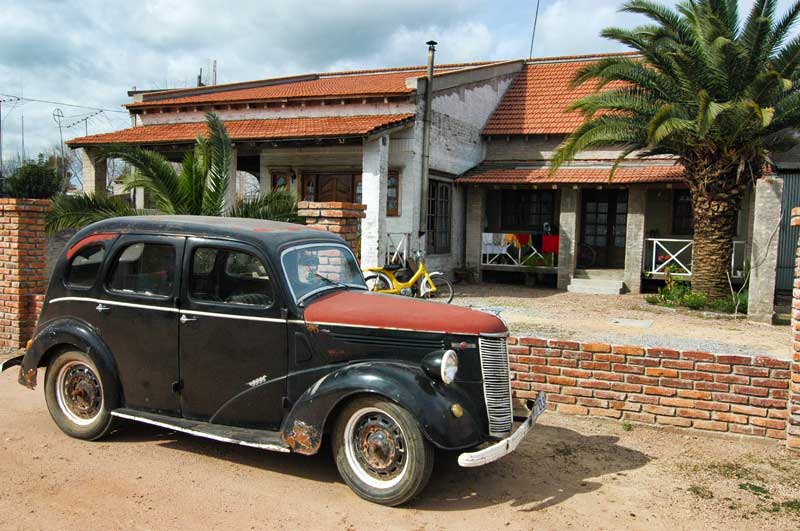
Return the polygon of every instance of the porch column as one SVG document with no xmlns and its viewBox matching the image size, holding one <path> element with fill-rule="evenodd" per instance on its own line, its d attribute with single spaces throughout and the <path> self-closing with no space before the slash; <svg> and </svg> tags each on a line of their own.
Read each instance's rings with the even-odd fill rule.
<svg viewBox="0 0 800 531">
<path fill-rule="evenodd" d="M 480 268 L 482 253 L 482 233 L 484 225 L 485 203 L 485 189 L 474 185 L 468 185 L 466 202 L 465 253 L 465 266 L 468 271 L 471 278 L 480 281 Z"/>
<path fill-rule="evenodd" d="M 96 149 L 88 148 L 82 148 L 82 181 L 84 193 L 92 195 L 106 193 L 107 179 L 107 160 L 99 156 Z"/>
<path fill-rule="evenodd" d="M 571 282 L 575 268 L 575 255 L 577 247 L 577 241 L 579 190 L 572 188 L 563 187 L 560 191 L 559 240 L 559 248 L 557 278 L 557 288 L 564 291 Z"/>
<path fill-rule="evenodd" d="M 749 258 L 750 270 L 748 301 L 748 319 L 760 322 L 771 323 L 774 315 L 774 297 L 776 278 L 783 180 L 774 175 L 768 175 L 757 180 L 755 190 L 753 234 L 751 254 Z"/>
<path fill-rule="evenodd" d="M 642 262 L 644 249 L 645 229 L 645 213 L 647 197 L 646 189 L 640 188 L 630 188 L 628 192 L 628 207 L 626 227 L 626 241 L 624 283 L 630 293 L 641 293 Z"/>
<path fill-rule="evenodd" d="M 235 145 L 232 150 L 232 155 L 228 178 L 228 185 L 225 196 L 224 207 L 225 211 L 229 210 L 235 206 L 237 199 L 237 185 L 238 151 Z"/>
<path fill-rule="evenodd" d="M 268 162 L 268 159 L 265 153 L 262 151 L 260 154 L 260 158 L 259 163 L 260 167 L 259 176 L 259 190 L 262 195 L 271 191 L 271 173 Z"/>
<path fill-rule="evenodd" d="M 363 144 L 362 161 L 362 202 L 366 207 L 366 216 L 361 223 L 361 264 L 363 268 L 372 267 L 383 265 L 386 236 L 386 217 L 388 170 L 389 136 L 385 135 L 374 139 L 365 139 Z"/>
<path fill-rule="evenodd" d="M 145 208 L 145 191 L 143 187 L 138 187 L 134 189 L 134 204 L 135 208 L 140 210 Z"/>
</svg>

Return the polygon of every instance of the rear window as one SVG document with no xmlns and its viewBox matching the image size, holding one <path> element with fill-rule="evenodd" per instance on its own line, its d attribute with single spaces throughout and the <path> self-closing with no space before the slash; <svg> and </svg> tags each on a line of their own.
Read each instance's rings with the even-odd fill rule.
<svg viewBox="0 0 800 531">
<path fill-rule="evenodd" d="M 170 295 L 173 291 L 175 275 L 175 250 L 172 245 L 151 243 L 135 243 L 124 248 L 117 256 L 113 264 L 107 288 L 114 291 L 141 295 L 156 296 Z"/>
<path fill-rule="evenodd" d="M 88 289 L 94 286 L 99 271 L 105 255 L 105 248 L 101 245 L 87 246 L 76 253 L 69 262 L 65 278 L 65 283 L 67 287 Z"/>
</svg>

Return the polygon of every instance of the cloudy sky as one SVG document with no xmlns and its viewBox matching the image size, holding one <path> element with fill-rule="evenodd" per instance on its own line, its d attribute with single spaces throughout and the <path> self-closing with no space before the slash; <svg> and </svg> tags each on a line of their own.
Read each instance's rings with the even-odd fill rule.
<svg viewBox="0 0 800 531">
<path fill-rule="evenodd" d="M 319 71 L 424 64 L 427 39 L 438 40 L 437 62 L 455 62 L 528 57 L 536 0 L 321 0 L 306 3 L 295 0 L 140 0 L 135 2 L 80 0 L 3 0 L 0 15 L 0 104 L 2 108 L 3 158 L 9 161 L 21 152 L 22 116 L 25 124 L 25 150 L 28 157 L 58 145 L 60 135 L 52 114 L 57 107 L 63 110 L 64 140 L 83 135 L 86 126 L 90 134 L 129 127 L 128 114 L 117 112 L 128 99 L 125 92 L 131 88 L 176 88 L 194 85 L 201 66 L 206 74 L 212 60 L 216 59 L 220 83 Z M 621 47 L 598 36 L 600 30 L 610 25 L 631 26 L 643 21 L 637 17 L 617 13 L 620 0 L 542 0 L 533 56 L 545 56 L 617 51 Z M 4 101 L 10 95 L 62 103 L 62 104 Z M 63 103 L 108 109 L 81 122 L 93 110 L 68 107 Z M 753 0 L 742 0 L 741 8 L 749 8 Z M 791 0 L 781 0 L 784 9 Z"/>
</svg>

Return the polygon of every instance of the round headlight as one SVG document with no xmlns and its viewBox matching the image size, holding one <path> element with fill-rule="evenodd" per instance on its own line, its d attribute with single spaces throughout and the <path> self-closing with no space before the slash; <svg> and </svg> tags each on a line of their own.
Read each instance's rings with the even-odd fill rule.
<svg viewBox="0 0 800 531">
<path fill-rule="evenodd" d="M 449 384 L 453 382 L 458 371 L 458 357 L 455 351 L 451 350 L 447 350 L 442 356 L 440 368 L 440 372 L 442 383 Z"/>
</svg>

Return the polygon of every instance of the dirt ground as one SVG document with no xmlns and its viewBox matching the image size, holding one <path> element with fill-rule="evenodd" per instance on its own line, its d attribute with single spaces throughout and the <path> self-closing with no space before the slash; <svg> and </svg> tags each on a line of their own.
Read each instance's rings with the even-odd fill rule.
<svg viewBox="0 0 800 531">
<path fill-rule="evenodd" d="M 453 304 L 500 310 L 500 315 L 507 323 L 513 333 L 539 337 L 664 347 L 682 350 L 700 350 L 718 353 L 736 353 L 773 356 L 783 359 L 791 358 L 790 326 L 773 326 L 741 320 L 727 320 L 703 318 L 698 312 L 672 311 L 645 303 L 643 295 L 586 295 L 548 289 L 486 283 L 472 285 L 456 284 Z"/>
<path fill-rule="evenodd" d="M 365 502 L 351 493 L 339 478 L 328 450 L 314 457 L 273 453 L 195 438 L 147 425 L 128 424 L 102 441 L 92 443 L 71 439 L 62 434 L 48 416 L 41 388 L 33 392 L 17 386 L 15 370 L 0 375 L 0 402 L 4 405 L 0 423 L 0 528 L 5 529 L 274 529 L 406 529 L 410 530 L 571 529 L 797 529 L 800 525 L 800 460 L 776 441 L 704 435 L 546 413 L 515 454 L 482 468 L 460 469 L 453 454 L 439 454 L 432 482 L 419 498 L 406 507 L 390 509 Z"/>
</svg>

